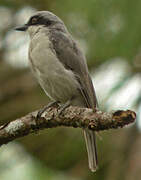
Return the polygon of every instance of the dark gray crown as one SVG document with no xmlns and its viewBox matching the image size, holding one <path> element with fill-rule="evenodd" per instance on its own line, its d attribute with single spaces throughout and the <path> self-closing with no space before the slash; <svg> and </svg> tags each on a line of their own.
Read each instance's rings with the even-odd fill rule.
<svg viewBox="0 0 141 180">
<path fill-rule="evenodd" d="M 29 20 L 27 24 L 28 25 L 44 25 L 48 26 L 52 24 L 59 23 L 63 24 L 62 20 L 58 17 L 52 13 L 48 11 L 39 11 L 35 13 Z"/>
</svg>

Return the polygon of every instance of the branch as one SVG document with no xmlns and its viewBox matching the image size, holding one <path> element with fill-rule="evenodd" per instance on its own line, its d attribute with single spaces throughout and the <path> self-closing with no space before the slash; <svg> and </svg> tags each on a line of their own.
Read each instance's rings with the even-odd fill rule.
<svg viewBox="0 0 141 180">
<path fill-rule="evenodd" d="M 92 111 L 92 109 L 75 107 L 70 106 L 63 111 L 61 115 L 59 115 L 59 107 L 52 107 L 46 110 L 38 120 L 36 119 L 37 111 L 30 113 L 23 117 L 10 122 L 2 126 L 0 126 L 0 146 L 18 138 L 21 137 L 28 135 L 28 134 L 36 132 L 42 129 L 48 128 L 52 128 L 60 126 L 74 127 L 77 128 L 77 127 L 82 128 L 88 128 L 95 131 L 105 130 L 113 128 L 115 129 L 129 124 L 134 122 L 136 118 L 136 113 L 130 110 L 125 111 L 121 110 L 109 113 L 98 110 L 95 112 Z"/>
</svg>

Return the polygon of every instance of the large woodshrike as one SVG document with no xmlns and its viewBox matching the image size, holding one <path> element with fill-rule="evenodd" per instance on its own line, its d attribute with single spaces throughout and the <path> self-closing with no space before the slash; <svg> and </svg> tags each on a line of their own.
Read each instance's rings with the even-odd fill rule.
<svg viewBox="0 0 141 180">
<path fill-rule="evenodd" d="M 95 111 L 96 110 L 97 102 L 95 93 L 93 85 L 88 70 L 85 57 L 81 50 L 67 30 L 62 20 L 52 13 L 47 11 L 39 11 L 30 18 L 27 23 L 22 26 L 16 28 L 16 30 L 23 31 L 27 31 L 29 34 L 31 39 L 29 49 L 29 60 L 31 68 L 33 72 L 39 83 L 51 100 L 60 102 L 60 104 L 68 104 L 76 106 L 91 108 Z M 93 171 L 96 171 L 97 165 L 97 156 L 95 138 L 94 132 L 88 129 L 84 129 L 84 134 L 88 155 L 89 168 Z"/>
</svg>

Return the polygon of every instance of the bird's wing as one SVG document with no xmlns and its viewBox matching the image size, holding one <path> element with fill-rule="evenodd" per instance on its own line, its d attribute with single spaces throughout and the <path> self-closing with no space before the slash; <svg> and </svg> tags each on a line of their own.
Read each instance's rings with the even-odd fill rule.
<svg viewBox="0 0 141 180">
<path fill-rule="evenodd" d="M 74 73 L 77 79 L 80 84 L 80 91 L 82 94 L 86 102 L 87 106 L 88 107 L 93 109 L 94 111 L 96 108 L 97 102 L 94 88 L 88 70 L 85 58 L 83 54 L 75 42 L 70 35 L 56 30 L 57 31 L 51 31 L 50 36 L 53 47 L 52 48 L 55 52 L 57 56 L 60 61 L 68 70 L 72 70 Z"/>
</svg>

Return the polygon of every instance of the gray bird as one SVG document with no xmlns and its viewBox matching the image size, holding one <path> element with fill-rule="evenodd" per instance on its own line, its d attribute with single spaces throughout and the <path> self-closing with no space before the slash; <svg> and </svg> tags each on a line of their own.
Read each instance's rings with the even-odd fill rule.
<svg viewBox="0 0 141 180">
<path fill-rule="evenodd" d="M 30 36 L 30 40 L 29 53 L 28 53 L 30 65 L 33 72 L 39 83 L 45 92 L 47 96 L 49 96 L 52 101 L 57 101 L 63 104 L 71 105 L 75 106 L 91 108 L 95 111 L 96 110 L 97 102 L 95 93 L 91 78 L 90 77 L 85 57 L 81 50 L 67 30 L 62 20 L 52 13 L 47 11 L 39 11 L 30 18 L 27 23 L 22 26 L 16 28 L 16 30 L 21 31 L 27 31 Z M 97 156 L 95 135 L 93 131 L 86 129 L 83 130 L 87 149 L 88 155 L 89 168 L 94 172 L 97 168 Z"/>
</svg>

